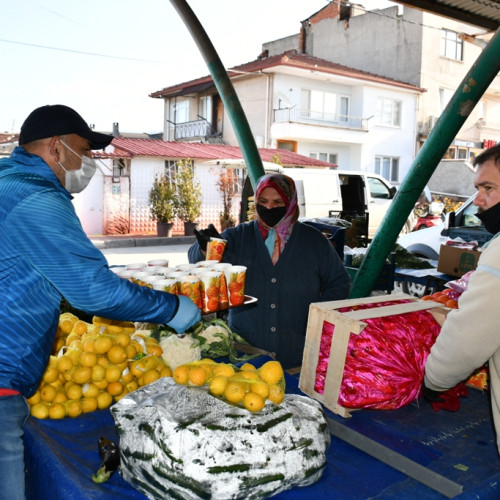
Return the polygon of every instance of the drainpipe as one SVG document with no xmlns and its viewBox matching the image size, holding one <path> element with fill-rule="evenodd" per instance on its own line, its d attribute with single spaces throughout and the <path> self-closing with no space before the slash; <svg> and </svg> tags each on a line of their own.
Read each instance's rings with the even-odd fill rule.
<svg viewBox="0 0 500 500">
<path fill-rule="evenodd" d="M 373 239 L 358 272 L 355 277 L 350 296 L 356 298 L 369 296 L 381 271 L 385 261 L 393 246 L 406 220 L 435 169 L 472 110 L 500 70 L 500 27 L 487 46 L 479 56 L 459 86 L 422 147 L 415 158 L 411 167 Z"/>
<path fill-rule="evenodd" d="M 170 0 L 190 32 L 206 63 L 229 116 L 237 137 L 252 185 L 254 189 L 257 181 L 265 172 L 257 147 L 245 114 L 229 77 L 208 36 L 194 13 L 185 0 Z"/>
</svg>

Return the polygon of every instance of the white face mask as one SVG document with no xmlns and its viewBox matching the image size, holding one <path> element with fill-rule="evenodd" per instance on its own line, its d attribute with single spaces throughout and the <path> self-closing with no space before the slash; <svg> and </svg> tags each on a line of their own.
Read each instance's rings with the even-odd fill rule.
<svg viewBox="0 0 500 500">
<path fill-rule="evenodd" d="M 60 166 L 65 172 L 65 187 L 70 193 L 74 194 L 79 193 L 85 189 L 94 175 L 96 170 L 96 165 L 95 160 L 86 156 L 81 156 L 66 144 L 62 140 L 61 142 L 64 146 L 81 159 L 81 168 L 77 170 L 68 170 L 63 166 L 61 162 L 58 162 Z"/>
</svg>

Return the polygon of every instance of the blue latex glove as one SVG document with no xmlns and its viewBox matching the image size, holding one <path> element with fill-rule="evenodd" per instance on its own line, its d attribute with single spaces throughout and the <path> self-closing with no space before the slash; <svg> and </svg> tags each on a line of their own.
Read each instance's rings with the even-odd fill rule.
<svg viewBox="0 0 500 500">
<path fill-rule="evenodd" d="M 191 301 L 189 297 L 182 295 L 178 295 L 179 303 L 177 312 L 167 325 L 174 329 L 178 333 L 183 333 L 191 326 L 200 321 L 201 317 L 201 310 Z"/>
</svg>

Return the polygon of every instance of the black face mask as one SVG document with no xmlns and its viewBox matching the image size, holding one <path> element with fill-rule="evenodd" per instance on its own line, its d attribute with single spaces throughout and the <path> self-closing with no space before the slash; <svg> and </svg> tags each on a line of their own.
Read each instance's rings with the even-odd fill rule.
<svg viewBox="0 0 500 500">
<path fill-rule="evenodd" d="M 487 231 L 493 234 L 500 232 L 500 203 L 498 203 L 490 208 L 480 213 L 477 213 L 476 216 L 481 220 L 485 227 Z"/>
<path fill-rule="evenodd" d="M 285 215 L 287 210 L 286 206 L 281 207 L 277 207 L 269 209 L 261 205 L 257 205 L 256 209 L 259 216 L 266 225 L 270 227 L 274 227 Z"/>
</svg>

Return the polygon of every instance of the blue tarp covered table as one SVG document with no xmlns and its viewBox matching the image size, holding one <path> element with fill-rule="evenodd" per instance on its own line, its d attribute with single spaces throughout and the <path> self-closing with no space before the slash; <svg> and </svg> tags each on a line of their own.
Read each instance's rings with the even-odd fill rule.
<svg viewBox="0 0 500 500">
<path fill-rule="evenodd" d="M 497 452 L 490 413 L 489 394 L 470 388 L 468 397 L 461 399 L 461 408 L 457 413 L 434 412 L 428 403 L 420 400 L 404 408 L 387 411 L 362 410 L 353 412 L 351 418 L 345 419 L 327 411 L 327 416 L 346 428 L 376 441 L 421 465 L 463 486 L 463 493 L 456 498 L 465 499 L 500 499 L 500 459 Z M 25 429 L 27 477 L 27 498 L 35 500 L 73 500 L 146 499 L 116 473 L 105 483 L 97 485 L 92 482 L 90 474 L 95 473 L 100 464 L 97 441 L 101 435 L 119 443 L 110 410 L 102 410 L 72 419 L 56 420 L 41 420 L 30 418 Z M 443 495 L 398 471 L 341 439 L 333 436 L 328 455 L 328 464 L 320 481 L 308 487 L 294 489 L 280 494 L 273 498 L 302 500 L 312 498 L 337 499 L 443 499 Z M 300 393 L 297 376 L 286 375 L 287 392 Z"/>
</svg>

